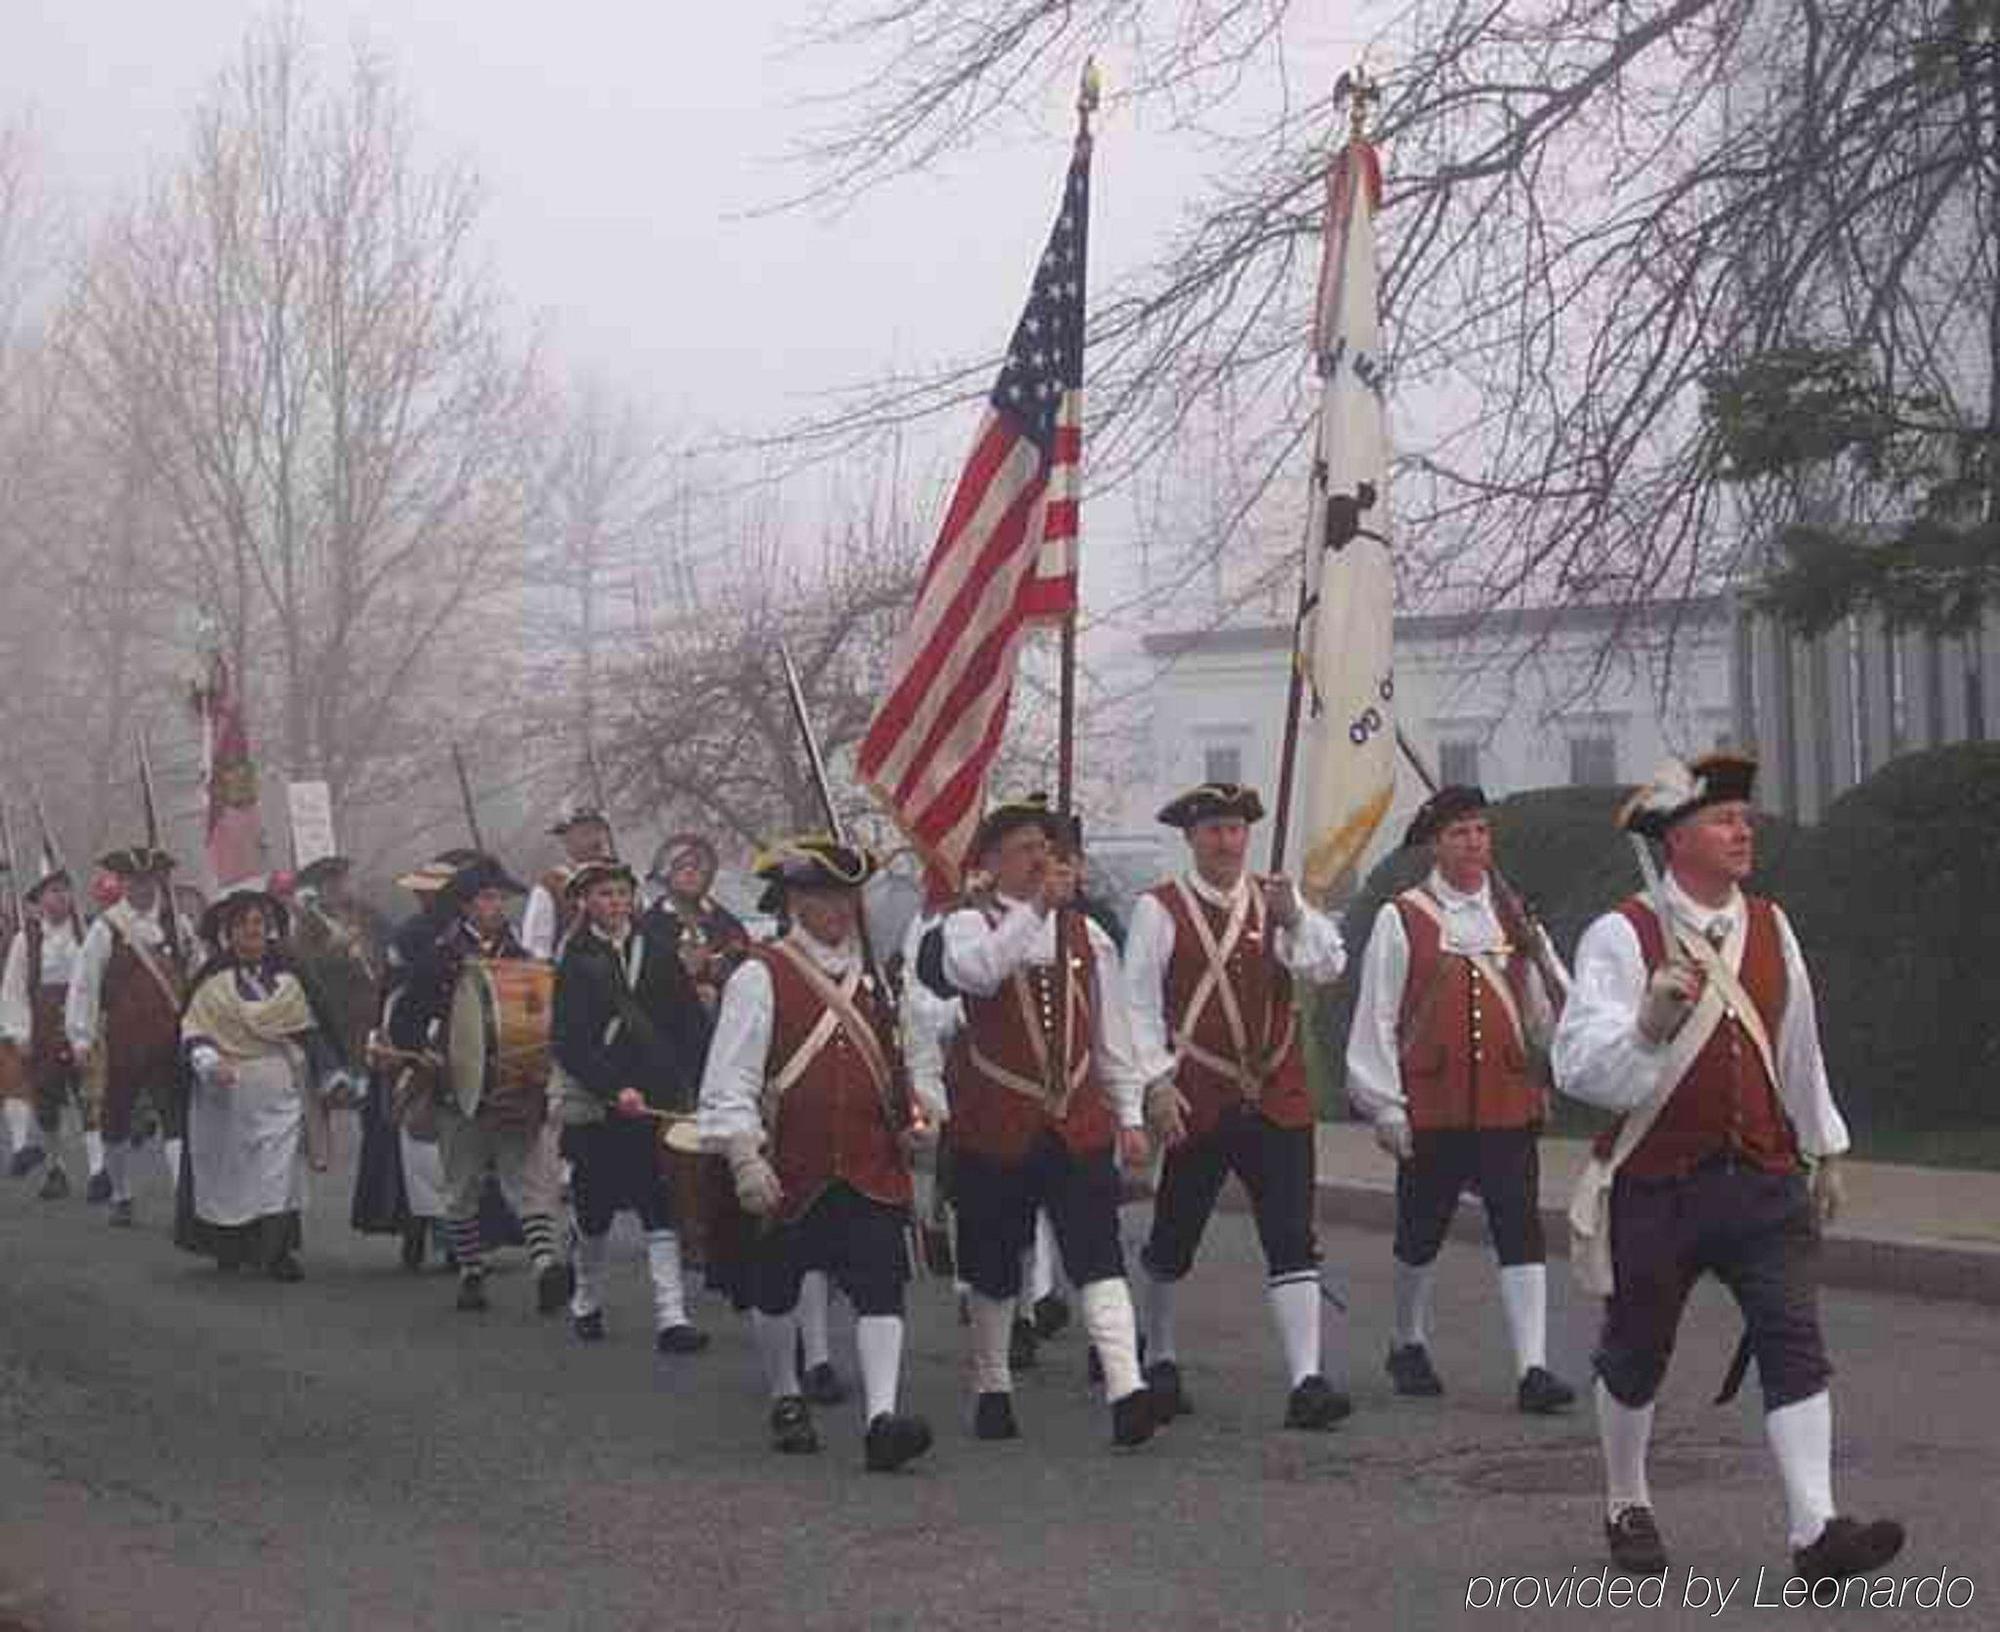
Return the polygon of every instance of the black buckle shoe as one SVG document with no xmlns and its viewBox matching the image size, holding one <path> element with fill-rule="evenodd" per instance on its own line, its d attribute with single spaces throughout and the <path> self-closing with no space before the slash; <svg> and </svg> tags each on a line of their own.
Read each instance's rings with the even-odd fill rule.
<svg viewBox="0 0 2000 1632">
<path fill-rule="evenodd" d="M 775 1402 L 770 1417 L 771 1442 L 774 1450 L 790 1455 L 815 1453 L 819 1450 L 819 1441 L 806 1403 L 803 1398 L 793 1395 L 783 1397 Z"/>
<path fill-rule="evenodd" d="M 484 1276 L 480 1273 L 469 1273 L 461 1277 L 456 1300 L 456 1310 L 463 1312 L 483 1312 L 489 1308 L 489 1301 L 484 1284 Z"/>
<path fill-rule="evenodd" d="M 920 1416 L 879 1413 L 868 1424 L 864 1445 L 864 1459 L 867 1472 L 891 1472 L 921 1455 L 931 1447 L 933 1436 L 928 1423 Z"/>
<path fill-rule="evenodd" d="M 90 1175 L 86 1186 L 85 1197 L 89 1204 L 101 1204 L 108 1201 L 111 1195 L 111 1182 L 107 1172 L 101 1169 Z"/>
<path fill-rule="evenodd" d="M 1112 1443 L 1119 1447 L 1134 1447 L 1147 1442 L 1162 1424 L 1165 1419 L 1150 1388 L 1142 1386 L 1112 1402 Z"/>
<path fill-rule="evenodd" d="M 536 1279 L 536 1306 L 539 1313 L 547 1315 L 560 1311 L 568 1301 L 572 1289 L 570 1272 L 565 1264 L 552 1260 L 539 1269 Z"/>
<path fill-rule="evenodd" d="M 602 1310 L 594 1310 L 586 1314 L 572 1315 L 570 1323 L 572 1331 L 577 1340 L 587 1343 L 603 1342 L 606 1334 Z"/>
<path fill-rule="evenodd" d="M 108 1217 L 109 1226 L 119 1228 L 133 1228 L 135 1221 L 133 1202 L 129 1199 L 111 1201 Z"/>
<path fill-rule="evenodd" d="M 1575 1402 L 1576 1394 L 1573 1388 L 1542 1366 L 1533 1366 L 1521 1377 L 1517 1393 L 1517 1406 L 1521 1412 L 1529 1414 L 1552 1414 L 1565 1410 Z"/>
<path fill-rule="evenodd" d="M 1012 1322 L 1009 1345 L 1009 1368 L 1016 1371 L 1033 1369 L 1037 1365 L 1039 1340 L 1035 1325 L 1030 1321 L 1017 1316 Z"/>
<path fill-rule="evenodd" d="M 1034 1302 L 1032 1309 L 1033 1325 L 1038 1338 L 1044 1341 L 1054 1338 L 1070 1325 L 1071 1311 L 1067 1300 L 1058 1292 L 1050 1292 Z"/>
<path fill-rule="evenodd" d="M 1865 1523 L 1851 1518 L 1838 1516 L 1828 1519 L 1818 1539 L 1791 1553 L 1795 1573 L 1810 1583 L 1873 1573 L 1894 1559 L 1903 1546 L 1906 1531 L 1898 1520 L 1878 1520 Z"/>
<path fill-rule="evenodd" d="M 1392 1347 L 1385 1363 L 1385 1368 L 1393 1381 L 1395 1392 L 1401 1395 L 1416 1397 L 1438 1397 L 1445 1391 L 1442 1382 L 1432 1363 L 1424 1344 L 1414 1343 Z"/>
<path fill-rule="evenodd" d="M 266 1266 L 266 1275 L 273 1281 L 288 1284 L 297 1283 L 304 1279 L 303 1267 L 293 1254 L 287 1252 L 280 1255 Z"/>
<path fill-rule="evenodd" d="M 18 1179 L 29 1175 L 42 1165 L 46 1158 L 46 1151 L 41 1145 L 29 1145 L 16 1150 L 13 1154 L 9 1166 L 9 1176 Z"/>
<path fill-rule="evenodd" d="M 1143 1374 L 1148 1388 L 1153 1395 L 1156 1415 L 1162 1425 L 1178 1416 L 1192 1415 L 1194 1409 L 1184 1387 L 1180 1371 L 1175 1361 L 1164 1359 L 1148 1364 Z"/>
<path fill-rule="evenodd" d="M 1613 1565 L 1622 1572 L 1631 1575 L 1663 1575 L 1668 1567 L 1668 1558 L 1652 1509 L 1644 1505 L 1632 1505 L 1621 1510 L 1616 1519 L 1606 1521 L 1605 1533 Z"/>
<path fill-rule="evenodd" d="M 70 1184 L 63 1166 L 57 1164 L 50 1165 L 37 1192 L 39 1199 L 49 1201 L 65 1199 L 70 1193 Z"/>
<path fill-rule="evenodd" d="M 835 1368 L 830 1362 L 821 1362 L 807 1368 L 802 1378 L 803 1395 L 811 1404 L 825 1406 L 838 1405 L 848 1397 L 848 1391 Z"/>
<path fill-rule="evenodd" d="M 1011 1440 L 1020 1437 L 1012 1406 L 1012 1396 L 1009 1392 L 992 1391 L 979 1393 L 975 1403 L 973 1429 L 976 1439 L 992 1441 Z"/>
<path fill-rule="evenodd" d="M 688 1355 L 700 1352 L 708 1347 L 710 1340 L 709 1335 L 691 1324 L 683 1322 L 659 1330 L 656 1335 L 656 1352 L 665 1355 Z"/>
<path fill-rule="evenodd" d="M 1289 1428 L 1315 1432 L 1328 1431 L 1351 1414 L 1352 1406 L 1348 1395 L 1333 1388 L 1323 1376 L 1314 1373 L 1301 1380 L 1291 1391 L 1288 1398 L 1284 1425 Z"/>
<path fill-rule="evenodd" d="M 399 1256 L 403 1268 L 410 1273 L 420 1272 L 425 1259 L 428 1233 L 428 1225 L 420 1220 L 405 1225 L 402 1231 Z"/>
</svg>

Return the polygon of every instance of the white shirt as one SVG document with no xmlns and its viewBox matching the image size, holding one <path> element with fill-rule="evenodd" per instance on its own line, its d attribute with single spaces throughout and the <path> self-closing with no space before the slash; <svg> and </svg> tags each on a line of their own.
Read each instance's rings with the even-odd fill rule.
<svg viewBox="0 0 2000 1632">
<path fill-rule="evenodd" d="M 1649 1043 L 1637 1030 L 1637 1017 L 1648 979 L 1638 935 L 1620 912 L 1610 912 L 1591 923 L 1578 946 L 1573 989 L 1555 1036 L 1552 1061 L 1558 1088 L 1571 1097 L 1622 1113 L 1642 1105 L 1656 1092 L 1668 1045 Z M 1786 1003 L 1780 1026 L 1772 1039 L 1778 1091 L 1802 1149 L 1809 1156 L 1839 1155 L 1850 1143 L 1847 1127 L 1832 1099 L 1818 1037 L 1814 990 L 1789 920 L 1773 904 L 1786 972 Z M 1731 929 L 1746 912 L 1742 894 L 1735 890 L 1721 908 L 1708 908 L 1693 900 L 1668 873 L 1664 888 L 1673 918 L 1700 934 Z"/>
<path fill-rule="evenodd" d="M 1176 931 L 1172 914 L 1150 891 L 1138 897 L 1128 929 L 1123 961 L 1136 1057 L 1143 1079 L 1149 1083 L 1171 1076 L 1177 1067 L 1166 1022 L 1166 976 L 1174 950 Z M 1346 966 L 1346 953 L 1337 924 L 1327 915 L 1301 901 L 1293 890 L 1301 915 L 1297 928 L 1276 927 L 1272 941 L 1278 961 L 1301 981 L 1326 985 L 1338 979 Z M 1186 884 L 1200 900 L 1228 913 L 1249 890 L 1259 887 L 1247 871 L 1229 891 L 1218 888 L 1193 871 L 1184 876 Z"/>
<path fill-rule="evenodd" d="M 914 1093 L 925 1116 L 934 1126 L 942 1126 L 948 1115 L 948 1099 L 942 1074 L 946 1047 L 964 1023 L 963 1002 L 940 998 L 917 975 L 918 952 L 924 935 L 939 922 L 935 915 L 919 915 L 906 935 L 903 952 L 905 974 L 901 1005 L 901 1022 L 905 1056 Z"/>
<path fill-rule="evenodd" d="M 72 1048 L 80 1053 L 96 1046 L 104 975 L 115 946 L 112 918 L 115 913 L 127 934 L 140 946 L 164 962 L 165 940 L 159 908 L 141 915 L 122 902 L 95 919 L 85 933 L 66 998 L 65 1026 Z M 184 919 L 179 920 L 182 945 L 191 948 L 196 944 L 192 926 Z"/>
<path fill-rule="evenodd" d="M 553 893 L 539 881 L 530 891 L 524 911 L 519 938 L 525 950 L 532 956 L 543 961 L 553 961 L 557 952 L 557 939 L 561 915 Z"/>
<path fill-rule="evenodd" d="M 945 920 L 943 961 L 946 980 L 960 991 L 983 998 L 993 996 L 1019 968 L 1055 961 L 1055 915 L 1023 902 L 997 896 L 1004 915 L 992 926 L 981 911 L 969 907 L 955 911 Z M 1141 1127 L 1144 1079 L 1134 1047 L 1130 1011 L 1115 945 L 1094 921 L 1084 918 L 1095 963 L 1098 993 L 1093 1023 L 1099 1080 L 1121 1127 Z"/>
<path fill-rule="evenodd" d="M 15 1042 L 24 1052 L 31 1044 L 33 993 L 29 992 L 27 932 L 17 932 L 10 944 L 0 982 L 0 1037 Z M 79 939 L 68 920 L 52 923 L 42 919 L 42 935 L 40 981 L 45 985 L 68 985 L 72 980 L 79 949 Z"/>
<path fill-rule="evenodd" d="M 775 1011 L 775 993 L 770 974 L 761 960 L 752 957 L 740 964 L 725 983 L 701 1083 L 696 1129 L 705 1148 L 721 1150 L 734 1138 L 763 1134 L 762 1098 L 767 1077 Z M 818 940 L 796 924 L 787 938 L 835 983 L 844 979 L 861 959 L 858 937 L 833 946 Z"/>
<path fill-rule="evenodd" d="M 1408 1122 L 1408 1102 L 1401 1079 L 1399 1027 L 1409 968 L 1409 945 L 1400 910 L 1392 899 L 1379 909 L 1364 956 L 1346 1058 L 1347 1094 L 1361 1115 L 1376 1123 Z M 1464 956 L 1499 953 L 1509 943 L 1493 904 L 1490 881 L 1483 876 L 1477 891 L 1456 890 L 1434 868 L 1423 886 L 1433 897 L 1441 918 L 1441 951 Z M 1554 1015 L 1539 970 L 1530 962 L 1524 984 L 1527 1000 L 1522 1017 L 1529 1041 L 1548 1036 Z M 1512 948 L 1512 956 L 1527 956 L 1524 949 Z"/>
</svg>

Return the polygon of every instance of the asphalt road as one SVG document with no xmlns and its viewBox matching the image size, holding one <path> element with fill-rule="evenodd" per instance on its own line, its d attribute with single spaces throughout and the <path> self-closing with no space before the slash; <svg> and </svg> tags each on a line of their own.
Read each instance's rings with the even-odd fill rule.
<svg viewBox="0 0 2000 1632">
<path fill-rule="evenodd" d="M 344 1175 L 321 1182 L 308 1223 L 303 1285 L 225 1279 L 166 1240 L 164 1178 L 145 1165 L 138 1231 L 111 1232 L 98 1208 L 37 1203 L 29 1183 L 0 1183 L 0 1632 L 334 1628 L 743 1628 L 1222 1629 L 1547 1624 L 1764 1626 L 1785 1574 L 1781 1503 L 1751 1388 L 1727 1410 L 1708 1405 L 1733 1338 L 1734 1314 L 1713 1287 L 1698 1293 L 1662 1403 L 1652 1478 L 1673 1558 L 1662 1608 L 1524 1610 L 1504 1577 L 1587 1582 L 1602 1568 L 1598 1460 L 1591 1417 L 1530 1421 L 1516 1415 L 1491 1264 L 1473 1247 L 1447 1248 L 1436 1353 L 1450 1392 L 1438 1403 L 1394 1399 L 1381 1372 L 1389 1289 L 1387 1237 L 1339 1232 L 1325 1239 L 1329 1282 L 1353 1301 L 1354 1321 L 1329 1313 L 1330 1369 L 1350 1376 L 1357 1415 L 1327 1438 L 1281 1431 L 1282 1395 L 1252 1238 L 1240 1216 L 1219 1219 L 1185 1301 L 1182 1356 L 1197 1412 L 1137 1454 L 1109 1451 L 1105 1411 L 1086 1393 L 1081 1336 L 1065 1335 L 1019 1383 L 1020 1443 L 982 1446 L 965 1433 L 960 1337 L 947 1285 L 915 1287 L 905 1397 L 940 1429 L 932 1456 L 891 1478 L 861 1472 L 857 1407 L 822 1413 L 823 1454 L 788 1460 L 768 1452 L 747 1330 L 713 1301 L 699 1307 L 717 1342 L 693 1360 L 654 1357 L 637 1239 L 621 1234 L 607 1344 L 586 1350 L 530 1310 L 530 1281 L 516 1254 L 496 1278 L 491 1313 L 457 1315 L 446 1275 L 401 1273 L 392 1242 L 347 1231 Z M 2000 1310 L 1838 1293 L 1825 1310 L 1836 1361 L 1837 1493 L 1851 1510 L 1904 1516 L 1913 1534 L 1897 1577 L 1954 1576 L 1965 1610 L 1852 1610 L 1875 1624 L 1988 1627 L 2000 1624 L 2000 1548 L 1992 1540 Z M 1551 1274 L 1553 1360 L 1572 1380 L 1583 1378 L 1592 1322 L 1559 1263 Z M 1734 1592 L 1723 1616 L 1686 1608 L 1696 1573 Z M 1808 1606 L 1782 1624 L 1831 1624 Z"/>
</svg>

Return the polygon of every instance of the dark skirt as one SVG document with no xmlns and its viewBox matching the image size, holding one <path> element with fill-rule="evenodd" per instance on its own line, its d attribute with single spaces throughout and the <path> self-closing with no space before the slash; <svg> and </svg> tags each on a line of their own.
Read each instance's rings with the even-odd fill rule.
<svg viewBox="0 0 2000 1632">
<path fill-rule="evenodd" d="M 360 1111 L 361 1140 L 349 1220 L 354 1230 L 371 1234 L 401 1233 L 411 1220 L 403 1173 L 400 1132 L 390 1114 L 388 1081 L 380 1072 L 371 1076 L 369 1092 Z"/>
</svg>

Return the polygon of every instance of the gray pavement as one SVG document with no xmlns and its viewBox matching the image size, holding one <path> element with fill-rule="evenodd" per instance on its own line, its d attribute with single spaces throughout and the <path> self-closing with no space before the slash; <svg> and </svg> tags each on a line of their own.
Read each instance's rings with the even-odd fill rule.
<svg viewBox="0 0 2000 1632">
<path fill-rule="evenodd" d="M 916 1288 L 905 1396 L 939 1427 L 938 1449 L 908 1474 L 864 1476 L 854 1407 L 821 1414 L 826 1453 L 792 1461 L 766 1452 L 747 1332 L 713 1302 L 700 1311 L 718 1340 L 705 1356 L 665 1362 L 650 1352 L 637 1240 L 622 1236 L 607 1345 L 583 1350 L 529 1311 L 529 1278 L 516 1259 L 498 1278 L 488 1316 L 456 1315 L 447 1277 L 400 1273 L 391 1243 L 346 1230 L 344 1175 L 321 1184 L 308 1226 L 304 1285 L 227 1280 L 166 1241 L 164 1183 L 149 1165 L 137 1232 L 110 1232 L 100 1209 L 36 1203 L 29 1185 L 0 1181 L 0 1622 L 50 1632 L 259 1628 L 593 1628 L 1298 1628 L 1545 1623 L 1551 1612 L 1466 1607 L 1472 1577 L 1594 1578 L 1601 1567 L 1597 1455 L 1590 1417 L 1528 1421 L 1516 1415 L 1491 1263 L 1478 1245 L 1453 1245 L 1442 1260 L 1437 1355 L 1450 1392 L 1438 1403 L 1394 1399 L 1379 1368 L 1387 1333 L 1388 1248 L 1379 1233 L 1327 1229 L 1328 1278 L 1354 1311 L 1328 1320 L 1334 1371 L 1350 1373 L 1358 1414 L 1325 1439 L 1278 1429 L 1282 1395 L 1253 1242 L 1241 1216 L 1219 1217 L 1185 1303 L 1183 1354 L 1198 1412 L 1136 1455 L 1108 1451 L 1104 1411 L 1085 1393 L 1081 1337 L 1060 1338 L 1020 1386 L 1021 1443 L 981 1446 L 964 1433 L 959 1333 L 947 1286 Z M 1857 1511 L 1903 1515 L 1914 1538 L 1895 1575 L 1969 1578 L 1975 1600 L 1959 1611 L 1876 1610 L 1888 1625 L 1988 1627 L 2000 1622 L 2000 1563 L 1989 1512 L 2000 1425 L 1990 1406 L 2000 1309 L 1882 1293 L 1830 1292 L 1825 1315 L 1836 1360 L 1837 1493 Z M 1780 1505 L 1751 1388 L 1734 1408 L 1708 1405 L 1736 1329 L 1724 1296 L 1698 1293 L 1662 1403 L 1653 1482 L 1674 1562 L 1663 1608 L 1555 1611 L 1609 1625 L 1760 1625 L 1784 1572 Z M 1559 1263 L 1551 1270 L 1553 1362 L 1581 1381 L 1594 1322 Z M 1690 1571 L 1734 1585 L 1724 1616 L 1685 1609 Z M 1786 1625 L 1829 1625 L 1832 1615 L 1804 1608 Z"/>
</svg>

